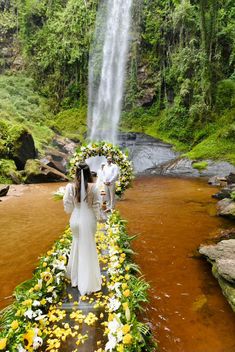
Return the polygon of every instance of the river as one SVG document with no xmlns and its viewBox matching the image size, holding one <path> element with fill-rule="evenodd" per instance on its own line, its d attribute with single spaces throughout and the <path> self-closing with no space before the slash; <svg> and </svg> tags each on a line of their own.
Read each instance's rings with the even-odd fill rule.
<svg viewBox="0 0 235 352">
<path fill-rule="evenodd" d="M 204 180 L 160 177 L 144 177 L 135 180 L 133 187 L 126 192 L 123 200 L 119 202 L 117 206 L 124 218 L 128 220 L 128 229 L 130 234 L 141 234 L 133 243 L 133 248 L 137 253 L 135 260 L 140 266 L 146 280 L 150 282 L 151 288 L 149 293 L 150 299 L 144 318 L 150 325 L 162 351 L 173 352 L 235 352 L 235 319 L 234 314 L 222 294 L 217 282 L 212 276 L 209 264 L 205 261 L 194 257 L 196 247 L 209 237 L 214 235 L 219 229 L 231 226 L 230 222 L 215 215 L 215 201 L 210 198 L 216 190 L 208 185 Z M 14 287 L 24 280 L 30 278 L 38 257 L 48 249 L 63 230 L 69 218 L 63 212 L 62 203 L 53 200 L 52 192 L 58 188 L 61 184 L 38 184 L 40 185 L 13 186 L 12 196 L 6 198 L 0 205 L 1 250 L 0 265 L 1 288 L 0 299 L 1 308 L 5 306 L 11 301 L 3 298 L 10 296 Z"/>
</svg>

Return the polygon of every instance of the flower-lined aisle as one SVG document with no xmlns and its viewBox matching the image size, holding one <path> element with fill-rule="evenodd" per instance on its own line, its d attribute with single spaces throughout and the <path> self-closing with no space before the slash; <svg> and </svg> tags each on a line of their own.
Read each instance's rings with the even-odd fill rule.
<svg viewBox="0 0 235 352">
<path fill-rule="evenodd" d="M 71 233 L 67 229 L 62 237 L 45 256 L 41 258 L 39 266 L 36 270 L 33 279 L 22 285 L 16 290 L 16 302 L 3 314 L 1 322 L 4 327 L 0 334 L 0 350 L 25 352 L 30 351 L 94 351 L 98 352 L 109 351 L 127 352 L 154 351 L 155 347 L 148 326 L 138 321 L 136 313 L 141 309 L 141 304 L 147 301 L 146 291 L 148 286 L 144 280 L 136 275 L 139 271 L 138 267 L 131 261 L 132 251 L 130 247 L 131 238 L 127 235 L 125 223 L 115 211 L 109 218 L 106 224 L 100 224 L 96 236 L 99 258 L 102 268 L 102 291 L 88 296 L 79 296 L 77 289 L 71 288 L 65 277 L 65 267 L 71 242 Z"/>
</svg>

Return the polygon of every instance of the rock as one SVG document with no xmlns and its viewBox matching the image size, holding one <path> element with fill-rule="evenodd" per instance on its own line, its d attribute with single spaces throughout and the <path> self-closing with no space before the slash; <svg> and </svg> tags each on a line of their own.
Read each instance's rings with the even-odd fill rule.
<svg viewBox="0 0 235 352">
<path fill-rule="evenodd" d="M 204 160 L 207 164 L 206 168 L 202 170 L 198 171 L 197 169 L 193 168 L 193 161 L 189 160 L 191 159 L 185 158 L 180 157 L 161 166 L 160 174 L 167 175 L 174 175 L 179 176 L 181 175 L 197 177 L 203 176 L 204 177 L 209 177 L 216 176 L 223 179 L 225 174 L 227 174 L 233 170 L 235 171 L 235 167 L 227 162 L 216 162 L 212 160 Z"/>
<path fill-rule="evenodd" d="M 8 185 L 6 186 L 0 186 L 0 197 L 6 196 L 10 188 L 10 186 Z"/>
<path fill-rule="evenodd" d="M 210 259 L 211 260 L 215 261 L 219 259 L 225 259 L 223 258 L 235 260 L 235 239 L 230 239 L 228 240 L 223 240 L 216 244 L 217 245 L 213 245 L 201 246 L 199 249 L 200 254 L 204 255 Z"/>
<path fill-rule="evenodd" d="M 219 199 L 221 200 L 225 198 L 230 198 L 230 194 L 234 191 L 235 191 L 235 185 L 230 185 L 227 187 L 225 187 L 215 194 L 212 195 L 213 198 Z"/>
<path fill-rule="evenodd" d="M 171 160 L 173 160 L 180 154 L 173 151 L 172 145 L 165 143 L 160 140 L 144 134 L 142 133 L 119 133 L 118 138 L 118 143 L 121 148 L 129 150 L 129 156 L 133 163 L 135 174 L 146 173 L 151 173 L 152 170 L 158 170 L 159 166 Z"/>
<path fill-rule="evenodd" d="M 200 246 L 199 250 L 200 254 L 201 254 L 207 257 L 210 261 L 215 262 L 219 275 L 223 277 L 226 280 L 230 282 L 235 283 L 235 239 L 231 239 L 227 240 L 223 240 L 215 245 Z"/>
<path fill-rule="evenodd" d="M 235 283 L 235 257 L 234 255 L 234 259 L 221 259 L 217 261 L 217 269 L 220 276 L 221 276 L 228 281 L 232 283 Z"/>
<path fill-rule="evenodd" d="M 235 172 L 231 172 L 226 178 L 228 185 L 233 184 L 235 184 Z"/>
<path fill-rule="evenodd" d="M 165 175 L 173 175 L 180 176 L 178 175 L 185 176 L 191 176 L 196 177 L 200 176 L 200 174 L 198 170 L 192 167 L 192 161 L 187 158 L 182 158 L 180 157 L 176 159 L 171 161 L 164 164 L 160 167 L 160 174 Z"/>
<path fill-rule="evenodd" d="M 40 161 L 48 166 L 53 168 L 63 173 L 64 174 L 68 173 L 67 172 L 66 168 L 63 164 L 62 162 L 53 160 L 51 156 L 48 156 L 42 159 L 40 159 Z M 65 163 L 66 165 L 66 162 Z"/>
<path fill-rule="evenodd" d="M 60 152 L 71 155 L 74 154 L 74 153 L 76 149 L 78 144 L 74 142 L 68 138 L 65 138 L 59 135 L 57 135 L 53 138 L 52 143 L 55 147 L 59 149 Z"/>
<path fill-rule="evenodd" d="M 62 173 L 54 168 L 50 167 L 47 165 L 38 160 L 29 160 L 26 162 L 25 171 L 26 175 L 25 180 L 26 183 L 36 183 L 51 182 L 68 181 L 68 177 L 66 176 Z"/>
<path fill-rule="evenodd" d="M 10 171 L 9 173 L 9 177 L 10 177 L 14 184 L 21 184 L 22 180 L 21 177 L 20 172 Z"/>
<path fill-rule="evenodd" d="M 235 219 L 235 202 L 231 199 L 226 198 L 221 200 L 217 203 L 217 209 L 218 215 L 231 218 L 231 219 Z"/>
<path fill-rule="evenodd" d="M 208 181 L 208 185 L 209 184 L 213 186 L 225 186 L 227 184 L 226 177 L 212 176 L 214 177 L 210 177 Z"/>
<path fill-rule="evenodd" d="M 18 138 L 15 142 L 14 153 L 12 157 L 13 161 L 14 160 L 18 170 L 23 170 L 28 159 L 32 159 L 36 158 L 37 154 L 35 147 L 34 141 L 32 135 L 28 132 L 24 130 L 23 130 L 19 137 Z"/>
</svg>

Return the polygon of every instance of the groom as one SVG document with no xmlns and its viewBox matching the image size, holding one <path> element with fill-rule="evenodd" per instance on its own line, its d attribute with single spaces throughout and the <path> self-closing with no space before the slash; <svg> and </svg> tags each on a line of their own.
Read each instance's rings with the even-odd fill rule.
<svg viewBox="0 0 235 352">
<path fill-rule="evenodd" d="M 119 170 L 117 165 L 112 162 L 112 157 L 108 155 L 107 160 L 107 165 L 106 163 L 103 169 L 104 179 L 105 191 L 107 199 L 107 210 L 113 210 L 115 205 L 115 184 L 118 178 L 119 174 Z"/>
</svg>

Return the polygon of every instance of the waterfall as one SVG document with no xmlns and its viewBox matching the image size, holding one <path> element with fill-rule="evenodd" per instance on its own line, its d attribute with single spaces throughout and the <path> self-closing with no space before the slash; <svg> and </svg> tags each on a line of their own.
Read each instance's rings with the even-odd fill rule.
<svg viewBox="0 0 235 352">
<path fill-rule="evenodd" d="M 89 88 L 88 119 L 88 136 L 91 141 L 96 141 L 103 140 L 108 141 L 114 144 L 116 143 L 117 132 L 121 109 L 124 86 L 125 73 L 129 42 L 129 34 L 131 18 L 131 10 L 132 0 L 103 0 L 100 4 L 96 20 L 96 27 L 93 42 L 90 49 L 89 68 Z"/>
</svg>

